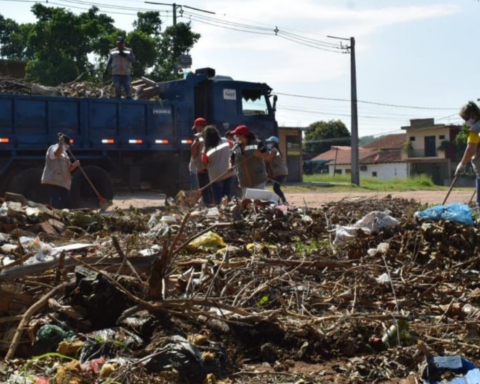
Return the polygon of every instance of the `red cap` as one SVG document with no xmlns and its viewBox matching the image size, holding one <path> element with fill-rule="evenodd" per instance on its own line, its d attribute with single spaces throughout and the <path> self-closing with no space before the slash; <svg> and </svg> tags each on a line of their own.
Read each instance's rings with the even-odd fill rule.
<svg viewBox="0 0 480 384">
<path fill-rule="evenodd" d="M 203 126 L 207 125 L 207 123 L 205 119 L 200 117 L 201 118 L 197 118 L 194 122 L 194 124 L 192 128 L 193 129 L 197 128 L 195 127 Z"/>
<path fill-rule="evenodd" d="M 248 127 L 244 125 L 239 125 L 241 126 L 237 126 L 231 133 L 233 135 L 241 135 L 248 136 L 251 132 L 248 128 Z"/>
</svg>

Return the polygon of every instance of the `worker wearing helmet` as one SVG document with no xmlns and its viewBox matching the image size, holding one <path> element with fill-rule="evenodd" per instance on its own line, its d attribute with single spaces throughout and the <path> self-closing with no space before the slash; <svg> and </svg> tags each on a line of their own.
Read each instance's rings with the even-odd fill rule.
<svg viewBox="0 0 480 384">
<path fill-rule="evenodd" d="M 288 175 L 288 169 L 284 158 L 281 153 L 279 146 L 279 140 L 276 136 L 272 136 L 266 140 L 267 148 L 269 151 L 269 155 L 267 159 L 266 159 L 268 167 L 268 173 L 270 178 L 273 182 L 273 188 L 275 193 L 280 197 L 280 201 L 284 204 L 288 203 L 287 202 L 285 196 L 281 188 L 286 179 Z"/>
<path fill-rule="evenodd" d="M 51 196 L 50 205 L 58 209 L 63 209 L 68 207 L 69 203 L 69 194 L 72 180 L 71 173 L 80 165 L 79 160 L 72 164 L 66 152 L 70 146 L 71 140 L 68 136 L 60 134 L 58 143 L 49 147 L 46 154 L 46 162 L 40 183 L 49 187 Z"/>
<path fill-rule="evenodd" d="M 241 125 L 231 132 L 235 139 L 236 143 L 233 149 L 230 161 L 231 167 L 237 166 L 236 171 L 240 186 L 244 195 L 247 188 L 260 189 L 264 189 L 267 179 L 267 175 L 264 160 L 268 159 L 268 151 L 264 143 L 256 139 L 255 135 L 245 125 Z"/>
</svg>

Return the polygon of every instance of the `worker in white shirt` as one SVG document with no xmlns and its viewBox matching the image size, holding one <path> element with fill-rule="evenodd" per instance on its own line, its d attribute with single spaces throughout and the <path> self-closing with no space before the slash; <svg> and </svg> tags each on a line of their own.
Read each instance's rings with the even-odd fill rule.
<svg viewBox="0 0 480 384">
<path fill-rule="evenodd" d="M 49 187 L 51 198 L 50 203 L 54 208 L 61 209 L 67 208 L 69 204 L 69 195 L 71 186 L 72 178 L 71 174 L 80 164 L 79 160 L 72 164 L 66 152 L 70 146 L 71 140 L 68 136 L 59 133 L 59 139 L 58 143 L 51 146 L 47 149 L 45 166 L 40 183 Z"/>
</svg>

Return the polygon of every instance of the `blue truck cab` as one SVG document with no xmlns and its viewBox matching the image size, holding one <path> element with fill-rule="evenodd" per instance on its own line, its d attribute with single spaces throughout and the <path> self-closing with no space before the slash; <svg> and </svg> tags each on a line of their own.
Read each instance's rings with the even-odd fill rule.
<svg viewBox="0 0 480 384">
<path fill-rule="evenodd" d="M 0 192 L 9 191 L 24 194 L 27 198 L 40 202 L 48 202 L 48 191 L 41 185 L 40 180 L 48 147 L 56 142 L 59 131 L 74 139 L 71 148 L 102 196 L 112 199 L 116 187 L 124 187 L 134 190 L 147 185 L 171 195 L 180 189 L 189 189 L 188 165 L 193 134 L 192 125 L 196 118 L 203 117 L 223 134 L 241 124 L 245 124 L 261 139 L 277 134 L 274 106 L 271 101 L 271 89 L 267 84 L 238 81 L 222 76 L 216 76 L 213 68 L 200 69 L 181 80 L 158 83 L 160 97 L 156 100 L 124 100 L 104 98 L 77 98 L 6 94 L 0 94 Z M 72 207 L 94 207 L 99 201 L 79 170 L 74 172 L 71 193 Z"/>
</svg>

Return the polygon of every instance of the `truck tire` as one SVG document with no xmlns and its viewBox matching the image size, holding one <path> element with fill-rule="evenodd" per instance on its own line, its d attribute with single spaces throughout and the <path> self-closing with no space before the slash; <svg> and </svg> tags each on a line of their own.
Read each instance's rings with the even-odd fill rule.
<svg viewBox="0 0 480 384">
<path fill-rule="evenodd" d="M 44 204 L 49 203 L 50 199 L 50 194 L 47 186 L 41 185 L 41 180 L 43 169 L 41 168 L 29 168 L 19 171 L 12 179 L 7 186 L 6 191 L 23 195 L 28 200 Z"/>
<path fill-rule="evenodd" d="M 73 176 L 72 185 L 70 193 L 70 208 L 90 208 L 94 209 L 99 208 L 99 200 L 93 189 L 80 170 L 77 170 Z M 114 195 L 114 184 L 109 174 L 103 169 L 97 166 L 87 166 L 83 169 L 101 196 L 107 200 L 112 200 Z"/>
</svg>

